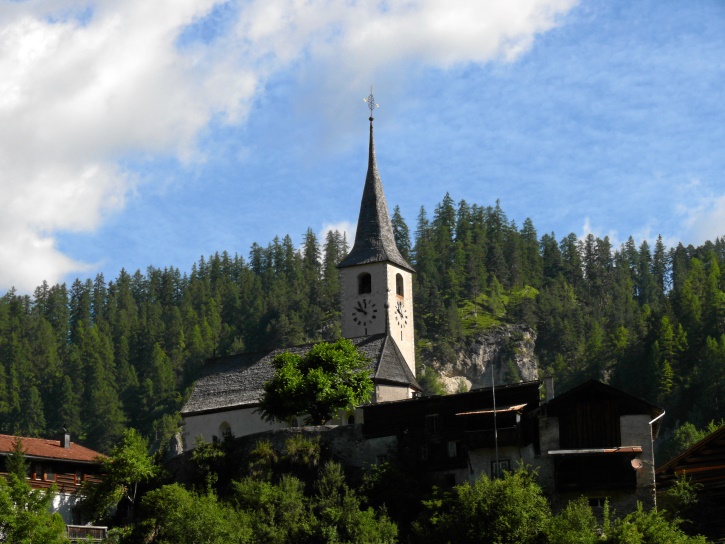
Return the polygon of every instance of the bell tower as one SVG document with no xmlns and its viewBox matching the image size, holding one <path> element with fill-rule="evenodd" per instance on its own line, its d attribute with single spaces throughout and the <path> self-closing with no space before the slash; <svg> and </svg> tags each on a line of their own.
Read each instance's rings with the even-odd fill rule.
<svg viewBox="0 0 725 544">
<path fill-rule="evenodd" d="M 366 100 L 370 109 L 370 131 L 368 168 L 361 203 L 354 245 L 350 253 L 338 266 L 341 272 L 341 315 L 342 335 L 346 338 L 386 334 L 395 342 L 414 376 L 415 374 L 415 358 L 413 320 L 412 266 L 402 257 L 396 244 L 381 181 L 376 162 L 372 114 L 376 106 L 372 91 Z"/>
</svg>

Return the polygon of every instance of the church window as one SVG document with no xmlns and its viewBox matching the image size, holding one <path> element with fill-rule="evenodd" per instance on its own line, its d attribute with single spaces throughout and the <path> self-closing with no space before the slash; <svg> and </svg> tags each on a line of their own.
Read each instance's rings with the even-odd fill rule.
<svg viewBox="0 0 725 544">
<path fill-rule="evenodd" d="M 358 294 L 368 294 L 372 292 L 372 288 L 371 275 L 368 273 L 363 273 L 358 276 Z"/>
<path fill-rule="evenodd" d="M 396 294 L 401 297 L 404 297 L 404 285 L 403 278 L 401 274 L 396 274 Z"/>
<path fill-rule="evenodd" d="M 231 432 L 230 425 L 228 422 L 224 421 L 219 425 L 219 436 L 224 438 L 224 434 L 227 432 Z"/>
</svg>

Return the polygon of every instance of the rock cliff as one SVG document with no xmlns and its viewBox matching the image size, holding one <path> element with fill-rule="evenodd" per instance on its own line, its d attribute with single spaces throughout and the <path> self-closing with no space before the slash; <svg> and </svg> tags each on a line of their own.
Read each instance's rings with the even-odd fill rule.
<svg viewBox="0 0 725 544">
<path fill-rule="evenodd" d="M 451 393 L 459 391 L 462 386 L 467 390 L 482 387 L 490 387 L 492 383 L 492 370 L 496 385 L 534 380 L 538 379 L 538 361 L 534 353 L 536 334 L 532 329 L 524 325 L 502 325 L 491 329 L 475 337 L 459 354 L 455 362 L 444 364 L 434 360 L 425 363 L 438 372 L 445 387 Z"/>
</svg>

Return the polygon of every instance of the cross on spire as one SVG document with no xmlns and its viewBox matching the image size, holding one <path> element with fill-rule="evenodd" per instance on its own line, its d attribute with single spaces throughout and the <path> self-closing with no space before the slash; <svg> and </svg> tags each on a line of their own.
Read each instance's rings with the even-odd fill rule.
<svg viewBox="0 0 725 544">
<path fill-rule="evenodd" d="M 370 89 L 370 93 L 367 98 L 362 99 L 368 104 L 368 107 L 370 111 L 370 121 L 374 120 L 373 119 L 373 112 L 375 108 L 379 108 L 379 104 L 375 103 L 375 101 L 373 93 L 373 86 L 371 85 Z"/>
</svg>

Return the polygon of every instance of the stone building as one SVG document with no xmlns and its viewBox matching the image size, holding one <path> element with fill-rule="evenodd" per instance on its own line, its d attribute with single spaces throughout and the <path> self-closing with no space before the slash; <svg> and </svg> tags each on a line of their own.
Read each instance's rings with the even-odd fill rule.
<svg viewBox="0 0 725 544">
<path fill-rule="evenodd" d="M 370 122 L 368 168 L 361 203 L 354 246 L 347 256 L 338 266 L 341 277 L 341 328 L 343 337 L 348 338 L 371 360 L 370 371 L 375 387 L 371 403 L 408 399 L 421 389 L 415 377 L 415 359 L 413 317 L 412 267 L 401 255 L 397 247 L 376 160 L 372 116 Z M 183 439 L 186 450 L 192 448 L 197 436 L 209 441 L 229 430 L 237 437 L 297 424 L 293 421 L 286 424 L 264 422 L 256 411 L 263 391 L 263 384 L 273 376 L 274 369 L 270 363 L 279 354 L 288 350 L 303 355 L 312 345 L 304 345 L 261 353 L 246 353 L 209 360 L 205 366 L 205 375 L 195 382 L 189 399 L 181 411 L 184 426 Z M 339 424 L 359 422 L 360 412 L 349 411 L 340 414 Z"/>
</svg>

